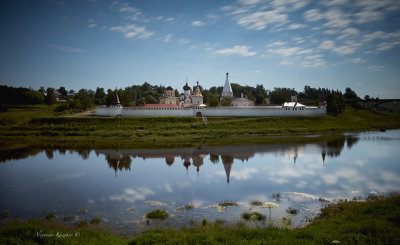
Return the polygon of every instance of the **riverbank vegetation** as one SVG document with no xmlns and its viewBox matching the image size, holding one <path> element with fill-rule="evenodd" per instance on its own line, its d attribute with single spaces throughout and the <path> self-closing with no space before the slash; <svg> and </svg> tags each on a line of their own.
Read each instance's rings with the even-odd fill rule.
<svg viewBox="0 0 400 245">
<path fill-rule="evenodd" d="M 320 215 L 307 225 L 293 230 L 288 226 L 276 225 L 269 223 L 267 227 L 251 228 L 245 223 L 229 224 L 222 222 L 210 222 L 204 221 L 193 222 L 190 227 L 179 229 L 157 228 L 143 233 L 128 241 L 107 231 L 107 227 L 96 224 L 91 224 L 83 226 L 72 226 L 51 221 L 42 221 L 36 220 L 24 221 L 10 220 L 0 222 L 0 243 L 5 244 L 116 244 L 243 244 L 330 244 L 334 243 L 349 244 L 400 244 L 400 198 L 399 194 L 388 197 L 372 196 L 363 201 L 341 202 L 337 204 L 332 204 L 322 209 Z M 241 214 L 247 222 L 263 222 L 264 214 L 250 214 Z"/>
</svg>

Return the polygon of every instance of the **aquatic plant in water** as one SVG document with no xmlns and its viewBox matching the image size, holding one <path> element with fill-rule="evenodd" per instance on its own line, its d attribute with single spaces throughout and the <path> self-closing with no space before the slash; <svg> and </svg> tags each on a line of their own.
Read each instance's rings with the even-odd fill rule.
<svg viewBox="0 0 400 245">
<path fill-rule="evenodd" d="M 151 211 L 146 214 L 146 217 L 149 219 L 161 219 L 163 220 L 169 217 L 167 216 L 169 215 L 167 211 L 163 209 L 156 209 L 152 211 Z"/>
</svg>

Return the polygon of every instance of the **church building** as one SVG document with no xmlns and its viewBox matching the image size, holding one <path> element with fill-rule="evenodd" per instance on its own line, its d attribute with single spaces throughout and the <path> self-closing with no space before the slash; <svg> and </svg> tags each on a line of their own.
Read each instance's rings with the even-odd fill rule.
<svg viewBox="0 0 400 245">
<path fill-rule="evenodd" d="M 175 90 L 170 86 L 168 86 L 165 92 L 164 97 L 165 98 L 160 98 L 160 104 L 169 104 L 178 105 L 179 103 L 179 98 L 177 97 L 175 97 Z"/>
<path fill-rule="evenodd" d="M 233 108 L 234 107 L 243 107 L 254 106 L 254 101 L 249 99 L 241 93 L 241 97 L 239 98 L 234 98 L 233 92 L 228 77 L 229 73 L 226 73 L 226 79 L 225 83 L 221 96 L 221 102 L 224 97 L 228 97 L 232 99 Z"/>
</svg>

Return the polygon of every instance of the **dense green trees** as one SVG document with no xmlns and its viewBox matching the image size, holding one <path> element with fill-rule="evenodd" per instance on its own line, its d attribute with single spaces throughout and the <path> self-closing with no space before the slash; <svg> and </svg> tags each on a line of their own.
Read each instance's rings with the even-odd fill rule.
<svg viewBox="0 0 400 245">
<path fill-rule="evenodd" d="M 291 96 L 297 94 L 297 93 L 294 89 L 284 88 L 273 88 L 275 89 L 271 92 L 270 93 L 270 103 L 273 104 L 282 104 L 291 100 Z"/>
<path fill-rule="evenodd" d="M 25 88 L 17 88 L 5 86 L 0 86 L 0 104 L 7 105 L 19 105 L 34 104 L 38 104 L 43 103 L 44 99 L 44 98 L 43 94 L 37 91 L 31 89 Z"/>
<path fill-rule="evenodd" d="M 57 106 L 56 111 L 62 111 L 67 110 L 78 111 L 87 110 L 96 105 L 111 105 L 117 92 L 121 103 L 124 107 L 148 104 L 154 104 L 158 103 L 165 93 L 166 87 L 159 85 L 152 85 L 145 81 L 142 85 L 135 85 L 117 89 L 108 89 L 106 92 L 104 88 L 97 87 L 95 91 L 88 89 L 81 89 L 76 93 L 72 90 L 67 91 L 66 87 L 62 86 L 57 89 L 42 87 L 36 91 L 32 89 L 24 88 L 16 88 L 5 86 L 0 86 L 0 100 L 1 110 L 7 109 L 7 105 L 17 105 L 46 103 L 49 105 L 56 103 L 64 103 Z M 309 86 L 305 86 L 303 91 L 299 92 L 291 88 L 276 88 L 272 91 L 266 90 L 262 84 L 255 85 L 257 87 L 247 86 L 242 86 L 235 83 L 231 83 L 232 90 L 235 98 L 242 95 L 254 101 L 258 105 L 267 103 L 268 98 L 270 104 L 280 104 L 291 100 L 291 95 L 297 95 L 298 102 L 308 105 L 317 105 L 322 101 L 326 101 L 328 105 L 328 113 L 340 113 L 346 104 L 357 108 L 359 97 L 351 88 L 346 88 L 344 94 L 338 90 L 332 90 L 324 88 L 312 88 Z M 227 106 L 232 104 L 232 99 L 228 98 L 221 98 L 223 87 L 218 87 L 214 86 L 209 89 L 200 87 L 203 97 L 204 103 L 211 107 L 220 106 Z M 175 93 L 175 97 L 179 97 L 179 87 Z M 370 99 L 368 95 L 365 99 Z"/>
</svg>

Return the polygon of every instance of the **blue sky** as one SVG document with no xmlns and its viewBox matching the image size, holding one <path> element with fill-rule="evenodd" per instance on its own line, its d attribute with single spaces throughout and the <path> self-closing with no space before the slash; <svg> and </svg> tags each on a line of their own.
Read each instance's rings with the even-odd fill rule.
<svg viewBox="0 0 400 245">
<path fill-rule="evenodd" d="M 195 1 L 173 0 L 119 1 L 109 0 L 82 0 L 78 1 L 50 0 L 15 1 L 0 1 L 0 84 L 37 88 L 41 86 L 72 89 L 104 87 L 114 89 L 148 82 L 155 85 L 173 86 L 181 91 L 186 79 L 191 86 L 198 80 L 202 87 L 223 86 L 226 72 L 230 73 L 230 82 L 253 86 L 263 84 L 265 88 L 288 87 L 302 91 L 304 86 L 323 87 L 342 90 L 349 86 L 362 97 L 367 94 L 374 97 L 387 98 L 400 98 L 400 0 L 331 0 L 327 1 L 293 0 L 240 0 L 236 1 L 212 0 Z"/>
</svg>

